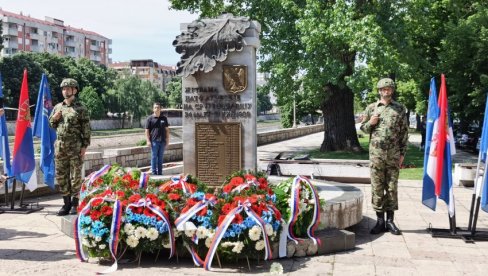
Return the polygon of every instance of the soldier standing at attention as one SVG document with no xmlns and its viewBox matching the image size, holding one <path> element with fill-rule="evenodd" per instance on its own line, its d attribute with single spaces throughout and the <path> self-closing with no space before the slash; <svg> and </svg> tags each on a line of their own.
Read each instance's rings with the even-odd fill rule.
<svg viewBox="0 0 488 276">
<path fill-rule="evenodd" d="M 56 181 L 60 187 L 63 198 L 64 204 L 57 214 L 58 216 L 62 216 L 70 214 L 76 214 L 79 201 L 79 195 L 82 179 L 81 173 L 85 152 L 90 143 L 91 130 L 90 127 L 90 120 L 88 111 L 75 97 L 79 89 L 77 81 L 73 79 L 68 78 L 63 80 L 61 84 L 62 92 L 64 98 L 63 102 L 57 104 L 54 108 L 49 120 L 51 128 L 56 129 L 57 137 L 55 145 Z"/>
<path fill-rule="evenodd" d="M 400 235 L 401 232 L 394 223 L 394 211 L 398 209 L 398 198 L 397 194 L 398 184 L 399 170 L 404 158 L 407 149 L 408 135 L 408 124 L 406 114 L 406 108 L 401 104 L 391 99 L 395 89 L 395 84 L 393 80 L 389 78 L 383 78 L 376 84 L 380 95 L 380 100 L 368 106 L 365 111 L 361 126 L 361 130 L 370 134 L 370 143 L 369 150 L 371 182 L 372 186 L 372 205 L 377 215 L 377 222 L 374 228 L 369 232 L 372 234 L 377 234 L 388 231 L 395 235 Z M 385 221 L 385 211 L 387 215 L 386 224 Z"/>
</svg>

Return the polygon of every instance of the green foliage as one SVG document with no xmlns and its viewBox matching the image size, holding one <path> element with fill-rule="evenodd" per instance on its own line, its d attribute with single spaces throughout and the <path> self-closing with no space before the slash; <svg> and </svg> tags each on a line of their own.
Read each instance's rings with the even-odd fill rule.
<svg viewBox="0 0 488 276">
<path fill-rule="evenodd" d="M 95 89 L 90 86 L 86 86 L 79 94 L 79 97 L 82 103 L 86 106 L 89 111 L 91 120 L 92 119 L 101 119 L 105 117 L 105 109 L 102 101 L 95 90 Z"/>
<path fill-rule="evenodd" d="M 168 96 L 169 107 L 174 108 L 181 108 L 182 104 L 182 81 L 181 77 L 175 77 L 167 84 L 166 91 L 165 91 L 167 96 Z"/>
<path fill-rule="evenodd" d="M 267 111 L 271 110 L 273 106 L 272 106 L 268 92 L 260 87 L 258 87 L 257 92 L 257 110 L 258 114 L 260 113 L 264 113 L 264 115 Z"/>
<path fill-rule="evenodd" d="M 146 139 L 143 139 L 139 140 L 136 144 L 136 146 L 145 146 L 147 145 L 147 141 Z"/>
</svg>

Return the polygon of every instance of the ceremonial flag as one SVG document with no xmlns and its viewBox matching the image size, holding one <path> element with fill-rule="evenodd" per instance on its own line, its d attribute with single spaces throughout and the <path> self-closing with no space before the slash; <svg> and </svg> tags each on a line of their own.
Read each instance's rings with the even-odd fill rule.
<svg viewBox="0 0 488 276">
<path fill-rule="evenodd" d="M 480 153 L 482 161 L 486 162 L 487 157 L 488 145 L 488 94 L 487 99 L 485 107 L 485 111 L 483 125 L 482 133 L 480 141 Z M 488 183 L 487 185 L 488 178 L 485 171 L 483 179 L 482 187 L 477 187 L 476 192 L 479 197 L 481 197 L 481 207 L 483 211 L 488 212 Z"/>
<path fill-rule="evenodd" d="M 12 174 L 10 155 L 8 136 L 8 131 L 6 123 L 5 115 L 4 115 L 0 117 L 0 157 L 2 158 L 3 162 L 3 173 L 7 175 L 7 176 L 11 176 Z M 0 98 L 4 98 L 2 86 L 2 78 L 0 73 Z M 3 108 L 3 106 L 0 107 Z M 10 180 L 9 183 L 10 185 Z"/>
<path fill-rule="evenodd" d="M 430 87 L 428 105 L 427 113 L 426 130 L 426 134 L 424 151 L 423 182 L 422 199 L 422 203 L 433 210 L 435 210 L 436 206 L 436 201 L 434 179 L 434 174 L 433 170 L 429 171 L 427 169 L 427 163 L 429 159 L 430 150 L 433 131 L 434 126 L 434 122 L 438 119 L 439 113 L 439 109 L 437 101 L 437 97 L 435 77 L 431 77 Z"/>
<path fill-rule="evenodd" d="M 51 93 L 48 82 L 47 76 L 43 73 L 36 106 L 36 108 L 33 129 L 33 135 L 41 139 L 40 164 L 40 168 L 44 175 L 44 182 L 52 189 L 54 189 L 55 168 L 54 157 L 54 143 L 56 139 L 56 131 L 49 126 L 49 117 L 51 114 L 53 109 Z"/>
<path fill-rule="evenodd" d="M 18 114 L 16 125 L 15 137 L 13 155 L 13 159 L 12 172 L 16 179 L 24 183 L 28 189 L 32 191 L 37 188 L 37 180 L 34 155 L 33 140 L 31 125 L 31 121 L 28 91 L 27 71 L 25 68 L 24 72 L 20 96 Z"/>
<path fill-rule="evenodd" d="M 437 197 L 445 201 L 448 206 L 449 217 L 453 217 L 455 213 L 453 189 L 452 184 L 452 167 L 451 154 L 455 154 L 454 140 L 453 137 L 452 124 L 449 115 L 447 95 L 447 90 L 445 81 L 445 77 L 442 73 L 441 78 L 441 85 L 438 102 L 439 112 L 439 116 L 434 122 L 429 154 L 427 164 L 427 177 L 434 181 L 435 195 Z M 426 205 L 435 211 L 435 197 L 434 200 L 433 206 Z M 424 187 L 426 183 L 424 180 Z"/>
</svg>

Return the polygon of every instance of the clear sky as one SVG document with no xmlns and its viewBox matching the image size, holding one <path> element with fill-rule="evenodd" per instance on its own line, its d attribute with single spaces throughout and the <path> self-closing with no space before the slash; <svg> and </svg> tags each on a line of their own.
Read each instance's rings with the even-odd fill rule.
<svg viewBox="0 0 488 276">
<path fill-rule="evenodd" d="M 181 56 L 175 52 L 172 42 L 180 33 L 180 23 L 189 23 L 196 19 L 197 15 L 181 11 L 169 10 L 169 0 L 43 0 L 0 0 L 0 8 L 13 13 L 19 13 L 43 20 L 47 16 L 63 20 L 65 25 L 93 31 L 112 40 L 112 61 L 127 61 L 131 59 L 151 59 L 163 65 L 176 65 Z"/>
</svg>

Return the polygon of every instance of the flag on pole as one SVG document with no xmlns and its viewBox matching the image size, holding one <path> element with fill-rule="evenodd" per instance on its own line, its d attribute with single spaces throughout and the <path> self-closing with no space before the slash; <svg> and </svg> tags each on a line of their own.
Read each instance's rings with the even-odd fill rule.
<svg viewBox="0 0 488 276">
<path fill-rule="evenodd" d="M 430 83 L 430 87 L 428 105 L 427 113 L 426 130 L 425 144 L 424 151 L 423 182 L 422 199 L 422 203 L 433 210 L 435 210 L 436 206 L 436 201 L 434 185 L 434 171 L 427 171 L 427 163 L 429 159 L 430 150 L 431 146 L 431 142 L 433 133 L 434 123 L 438 118 L 439 114 L 439 109 L 437 101 L 437 90 L 436 86 L 435 77 L 432 77 Z"/>
<path fill-rule="evenodd" d="M 486 162 L 488 152 L 488 94 L 485 106 L 485 111 L 483 125 L 482 133 L 480 141 L 480 148 L 479 150 L 481 154 L 481 161 Z M 477 187 L 478 189 L 476 191 L 477 196 L 481 197 L 481 209 L 486 212 L 488 212 L 488 178 L 486 172 L 485 173 L 483 179 L 482 187 Z"/>
<path fill-rule="evenodd" d="M 7 176 L 11 176 L 12 174 L 10 155 L 9 143 L 8 138 L 8 131 L 6 122 L 5 115 L 4 115 L 0 117 L 0 157 L 2 158 L 3 162 L 3 173 L 7 175 Z M 2 86 L 2 78 L 0 73 L 0 98 L 4 98 Z M 9 184 L 12 182 L 8 180 Z M 0 107 L 3 108 L 3 106 Z"/>
<path fill-rule="evenodd" d="M 34 121 L 33 130 L 33 135 L 41 139 L 40 164 L 40 168 L 44 175 L 44 182 L 52 189 L 54 189 L 55 168 L 54 157 L 54 143 L 56 139 L 56 131 L 49 126 L 49 117 L 51 114 L 53 109 L 51 93 L 48 82 L 47 76 L 43 73 L 42 77 L 37 101 Z"/>
<path fill-rule="evenodd" d="M 35 164 L 33 142 L 29 101 L 27 71 L 25 68 L 24 72 L 19 101 L 19 107 L 16 125 L 15 138 L 14 142 L 13 157 L 12 172 L 16 179 L 24 183 L 28 189 L 32 191 L 37 188 L 37 178 Z"/>
<path fill-rule="evenodd" d="M 454 199 L 452 183 L 452 166 L 451 155 L 455 153 L 455 149 L 453 136 L 452 125 L 449 114 L 447 94 L 447 90 L 445 81 L 445 77 L 442 73 L 441 78 L 441 84 L 438 103 L 439 111 L 439 116 L 434 122 L 429 154 L 426 167 L 428 181 L 424 181 L 424 187 L 428 182 L 433 181 L 435 195 L 433 200 L 433 205 L 425 205 L 434 210 L 436 206 L 435 197 L 437 197 L 445 201 L 448 206 L 449 217 L 453 217 L 455 213 Z"/>
</svg>

